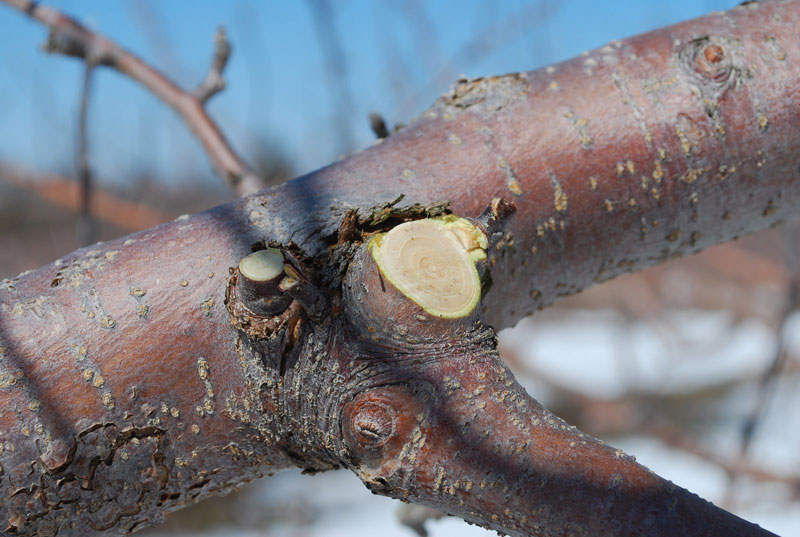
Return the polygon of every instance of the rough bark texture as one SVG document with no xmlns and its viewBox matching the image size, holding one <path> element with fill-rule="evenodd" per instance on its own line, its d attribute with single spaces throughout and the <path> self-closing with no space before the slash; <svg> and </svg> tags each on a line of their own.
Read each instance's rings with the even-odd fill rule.
<svg viewBox="0 0 800 537">
<path fill-rule="evenodd" d="M 460 82 L 411 125 L 371 148 L 288 184 L 126 238 L 80 250 L 46 267 L 0 283 L 0 398 L 1 530 L 23 534 L 89 535 L 106 530 L 127 531 L 158 522 L 164 512 L 282 468 L 297 466 L 312 471 L 349 467 L 375 492 L 426 504 L 511 535 L 688 535 L 769 535 L 652 474 L 628 457 L 560 421 L 524 392 L 497 357 L 494 332 L 536 309 L 597 282 L 769 226 L 792 213 L 800 198 L 797 161 L 800 1 L 774 1 L 747 5 L 606 46 L 565 63 L 534 72 Z M 456 320 L 434 319 L 387 287 L 364 248 L 363 240 L 404 220 L 441 214 L 444 201 L 455 214 L 475 218 L 497 197 L 514 198 L 517 208 L 503 233 L 493 239 L 486 265 L 494 282 L 474 316 Z M 273 317 L 259 317 L 236 297 L 236 266 L 242 257 L 267 244 L 283 249 L 296 281 L 287 310 Z"/>
</svg>

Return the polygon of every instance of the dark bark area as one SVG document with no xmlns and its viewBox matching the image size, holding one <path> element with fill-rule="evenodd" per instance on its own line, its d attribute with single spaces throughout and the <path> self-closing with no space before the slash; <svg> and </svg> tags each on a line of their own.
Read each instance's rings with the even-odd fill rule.
<svg viewBox="0 0 800 537">
<path fill-rule="evenodd" d="M 0 530 L 25 534 L 85 535 L 106 530 L 127 531 L 158 522 L 164 512 L 276 470 L 297 465 L 312 472 L 348 466 L 375 492 L 430 505 L 511 535 L 765 535 L 769 534 L 656 477 L 622 453 L 567 426 L 528 396 L 498 359 L 493 329 L 509 326 L 532 311 L 595 283 L 778 223 L 800 200 L 797 159 L 800 1 L 755 3 L 610 45 L 573 60 L 535 72 L 463 81 L 409 126 L 367 150 L 290 183 L 129 237 L 83 249 L 40 269 L 0 283 L 0 458 L 2 469 Z M 475 218 L 496 198 L 514 199 L 517 210 L 490 249 L 486 265 L 494 283 L 473 317 L 450 321 L 428 317 L 381 282 L 361 242 L 373 232 L 442 210 L 434 202 L 448 202 L 453 213 Z M 290 307 L 274 318 L 256 315 L 231 292 L 239 259 L 267 243 L 284 247 L 298 276 Z"/>
</svg>

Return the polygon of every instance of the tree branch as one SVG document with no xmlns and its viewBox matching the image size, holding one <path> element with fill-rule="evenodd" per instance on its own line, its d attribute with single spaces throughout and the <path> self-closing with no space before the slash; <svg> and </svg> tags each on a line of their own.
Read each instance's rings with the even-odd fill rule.
<svg viewBox="0 0 800 537">
<path fill-rule="evenodd" d="M 649 472 L 631 458 L 559 420 L 528 395 L 498 358 L 494 328 L 509 326 L 534 309 L 600 281 L 677 257 L 777 223 L 800 207 L 797 115 L 800 72 L 786 59 L 800 57 L 796 31 L 800 0 L 747 5 L 612 44 L 573 60 L 536 72 L 461 81 L 412 124 L 371 148 L 288 183 L 193 216 L 73 254 L 41 269 L 0 283 L 0 424 L 14 450 L 1 451 L 0 518 L 16 533 L 96 534 L 106 530 L 130 531 L 159 521 L 163 513 L 258 476 L 292 466 L 312 472 L 344 467 L 356 473 L 372 491 L 425 505 L 516 537 L 573 533 L 606 537 L 637 533 L 654 537 L 766 536 L 771 534 L 724 511 Z M 266 285 L 286 310 L 265 316 L 252 308 L 238 283 L 241 259 L 268 246 L 280 251 L 285 269 L 278 286 Z M 405 234 L 443 245 L 423 260 L 394 251 L 378 265 L 382 241 Z M 500 223 L 508 213 L 495 198 L 514 199 L 517 212 L 488 238 L 475 219 L 485 211 Z M 468 280 L 481 301 L 447 311 L 448 290 Z M 431 314 L 430 301 L 420 298 L 434 289 L 445 314 Z M 406 261 L 416 278 L 401 284 Z M 300 284 L 311 293 L 289 293 Z"/>
<path fill-rule="evenodd" d="M 200 141 L 216 172 L 233 190 L 238 196 L 254 192 L 263 187 L 260 180 L 245 161 L 234 151 L 216 124 L 208 115 L 204 107 L 205 101 L 221 89 L 221 72 L 225 64 L 221 51 L 224 47 L 224 35 L 217 34 L 215 55 L 210 74 L 195 94 L 185 91 L 163 74 L 107 38 L 88 29 L 75 20 L 50 7 L 41 5 L 31 0 L 1 0 L 7 4 L 18 9 L 51 29 L 44 50 L 80 58 L 91 64 L 110 67 L 138 82 L 175 111 L 182 118 L 196 138 Z M 217 74 L 220 78 L 210 81 Z"/>
<path fill-rule="evenodd" d="M 670 404 L 700 397 L 710 392 L 727 392 L 753 380 L 747 377 L 736 379 L 719 386 L 707 386 L 693 393 L 653 394 L 633 391 L 612 399 L 590 395 L 566 386 L 539 370 L 522 361 L 510 348 L 500 348 L 499 352 L 504 361 L 525 377 L 546 386 L 548 391 L 558 400 L 551 409 L 597 436 L 603 437 L 624 434 L 642 434 L 654 437 L 671 447 L 695 456 L 719 467 L 733 478 L 746 477 L 756 481 L 778 483 L 800 491 L 800 476 L 790 473 L 779 474 L 754 466 L 747 461 L 745 456 L 730 457 L 704 448 L 699 442 L 683 432 L 678 424 L 685 428 L 686 423 L 667 414 Z M 609 418 L 603 419 L 604 413 Z"/>
<path fill-rule="evenodd" d="M 777 388 L 778 377 L 788 361 L 788 354 L 787 343 L 789 328 L 789 320 L 792 313 L 797 310 L 800 300 L 800 255 L 797 242 L 800 229 L 800 221 L 794 219 L 787 224 L 784 230 L 784 244 L 785 264 L 791 276 L 786 291 L 786 303 L 779 315 L 775 338 L 775 349 L 769 366 L 762 376 L 759 382 L 756 403 L 742 424 L 740 434 L 741 443 L 740 450 L 741 457 L 745 459 L 760 422 L 764 417 Z"/>
<path fill-rule="evenodd" d="M 214 38 L 214 53 L 211 66 L 207 75 L 203 82 L 193 91 L 193 95 L 197 98 L 199 102 L 205 104 L 211 97 L 224 90 L 226 83 L 223 77 L 223 73 L 231 53 L 231 46 L 224 27 L 219 27 L 216 32 Z"/>
<path fill-rule="evenodd" d="M 92 179 L 89 158 L 88 125 L 88 108 L 90 99 L 92 75 L 94 67 L 94 62 L 87 60 L 85 66 L 83 82 L 81 91 L 78 118 L 78 127 L 76 149 L 76 165 L 77 175 L 80 187 L 80 217 L 78 229 L 78 242 L 80 246 L 86 246 L 95 242 L 95 232 L 91 207 L 92 189 Z"/>
<path fill-rule="evenodd" d="M 312 16 L 316 36 L 323 57 L 326 82 L 326 87 L 330 95 L 332 130 L 337 132 L 337 139 L 338 151 L 345 154 L 354 149 L 352 130 L 353 111 L 354 107 L 348 80 L 346 52 L 341 45 L 341 41 L 335 25 L 335 13 L 330 0 L 307 0 Z"/>
<path fill-rule="evenodd" d="M 389 131 L 387 127 L 384 119 L 379 113 L 375 112 L 370 112 L 369 116 L 368 116 L 371 128 L 376 137 L 379 139 L 387 138 L 389 135 Z"/>
</svg>

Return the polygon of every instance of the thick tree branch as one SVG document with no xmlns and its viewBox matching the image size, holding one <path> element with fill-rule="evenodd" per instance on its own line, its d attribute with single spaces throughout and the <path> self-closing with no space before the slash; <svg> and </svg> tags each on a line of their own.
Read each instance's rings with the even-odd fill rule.
<svg viewBox="0 0 800 537">
<path fill-rule="evenodd" d="M 201 143 L 217 174 L 239 195 L 255 192 L 262 187 L 262 183 L 243 158 L 236 154 L 217 125 L 208 115 L 204 106 L 207 99 L 225 86 L 221 74 L 227 59 L 224 34 L 218 33 L 215 39 L 215 53 L 210 74 L 195 93 L 185 91 L 165 75 L 110 40 L 88 29 L 75 20 L 50 7 L 41 5 L 31 0 L 2 0 L 3 2 L 24 12 L 33 19 L 47 26 L 51 30 L 44 49 L 48 51 L 81 58 L 91 64 L 109 66 L 139 83 L 178 113 L 195 136 Z"/>
<path fill-rule="evenodd" d="M 74 254 L 31 273 L 0 283 L 0 427 L 14 447 L 0 453 L 4 470 L 0 519 L 18 533 L 84 534 L 156 523 L 164 512 L 287 466 L 319 471 L 346 466 L 376 492 L 423 504 L 511 535 L 761 536 L 770 534 L 655 476 L 623 453 L 565 424 L 525 393 L 498 358 L 493 327 L 507 327 L 536 308 L 598 282 L 767 227 L 796 212 L 800 197 L 798 111 L 800 0 L 747 5 L 606 46 L 570 61 L 536 72 L 462 81 L 412 124 L 372 148 L 286 184 L 194 216 Z M 240 259 L 269 245 L 283 254 L 285 277 L 273 291 L 287 309 L 271 316 L 260 313 L 239 285 Z M 401 225 L 424 218 L 432 222 L 402 228 L 434 230 L 423 238 L 447 247 L 457 262 L 412 262 L 419 280 L 401 283 L 404 265 L 379 248 Z M 514 199 L 517 210 L 504 227 L 481 239 L 477 218 L 496 197 Z M 481 301 L 475 309 L 446 310 L 449 290 L 468 280 L 474 290 L 474 271 L 480 276 Z M 421 297 L 437 290 L 440 315 Z M 305 293 L 290 295 L 299 284 L 325 298 L 324 303 Z"/>
</svg>

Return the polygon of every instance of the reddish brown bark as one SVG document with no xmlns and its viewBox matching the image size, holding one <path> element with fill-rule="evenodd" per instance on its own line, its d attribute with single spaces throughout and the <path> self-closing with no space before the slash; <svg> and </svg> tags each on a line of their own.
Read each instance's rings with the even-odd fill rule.
<svg viewBox="0 0 800 537">
<path fill-rule="evenodd" d="M 513 535 L 764 535 L 768 534 L 646 471 L 629 457 L 560 422 L 526 394 L 497 358 L 493 331 L 558 298 L 624 272 L 635 270 L 777 223 L 800 201 L 797 154 L 800 1 L 755 3 L 609 45 L 571 61 L 536 72 L 461 82 L 414 123 L 368 150 L 289 183 L 188 218 L 77 253 L 0 285 L 0 430 L 4 430 L 0 521 L 21 533 L 87 534 L 85 527 L 129 530 L 157 521 L 161 513 L 259 475 L 294 465 L 311 471 L 351 467 L 374 491 L 430 505 Z M 433 211 L 431 202 L 448 201 L 455 214 L 477 216 L 496 197 L 514 198 L 518 209 L 492 247 L 486 264 L 494 283 L 475 316 L 453 322 L 428 318 L 379 279 L 361 243 L 370 233 Z M 259 318 L 229 292 L 228 268 L 267 242 L 293 253 L 303 290 L 277 318 Z M 401 212 L 380 206 L 402 194 Z"/>
</svg>

